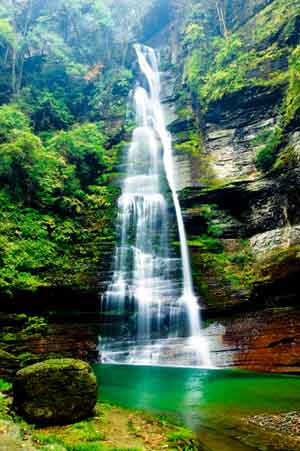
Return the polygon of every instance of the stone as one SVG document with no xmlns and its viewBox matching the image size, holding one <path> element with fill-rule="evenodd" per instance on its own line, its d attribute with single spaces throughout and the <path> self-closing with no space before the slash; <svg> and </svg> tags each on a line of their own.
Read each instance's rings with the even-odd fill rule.
<svg viewBox="0 0 300 451">
<path fill-rule="evenodd" d="M 284 373 L 300 373 L 300 314 L 298 309 L 288 308 L 269 308 L 261 311 L 236 314 L 210 323 L 203 333 L 208 341 L 211 352 L 212 363 L 218 367 L 239 367 L 240 369 L 263 372 Z"/>
<path fill-rule="evenodd" d="M 287 227 L 271 230 L 264 233 L 255 235 L 250 239 L 250 243 L 254 254 L 258 258 L 264 258 L 267 252 L 273 251 L 276 249 L 286 249 L 292 246 L 300 244 L 300 226 L 287 226 Z"/>
<path fill-rule="evenodd" d="M 28 421 L 39 424 L 64 424 L 76 422 L 81 419 L 92 415 L 97 399 L 97 389 L 96 378 L 89 364 L 79 360 L 71 359 L 52 359 L 29 366 L 21 370 L 17 373 L 13 388 L 14 392 L 14 402 L 18 412 L 25 417 Z"/>
<path fill-rule="evenodd" d="M 0 377 L 10 380 L 12 380 L 14 377 L 19 368 L 19 361 L 17 357 L 10 353 L 0 348 Z"/>
</svg>

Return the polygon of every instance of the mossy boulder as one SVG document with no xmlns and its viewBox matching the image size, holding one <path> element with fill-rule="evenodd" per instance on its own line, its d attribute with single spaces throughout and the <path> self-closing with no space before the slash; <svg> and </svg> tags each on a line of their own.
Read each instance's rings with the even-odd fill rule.
<svg viewBox="0 0 300 451">
<path fill-rule="evenodd" d="M 91 367 L 85 362 L 73 359 L 52 359 L 26 367 L 18 372 L 14 384 L 14 401 L 18 412 L 31 422 L 44 425 L 51 424 L 65 424 L 75 422 L 92 414 L 97 400 L 97 389 L 96 378 L 92 371 Z"/>
</svg>

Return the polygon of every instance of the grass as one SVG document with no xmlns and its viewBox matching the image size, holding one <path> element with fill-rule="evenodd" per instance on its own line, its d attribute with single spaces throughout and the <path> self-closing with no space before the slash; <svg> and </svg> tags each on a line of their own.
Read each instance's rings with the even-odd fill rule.
<svg viewBox="0 0 300 451">
<path fill-rule="evenodd" d="M 161 417 L 154 417 L 144 413 L 121 408 L 106 404 L 98 404 L 95 417 L 71 425 L 63 426 L 56 426 L 35 430 L 32 438 L 36 446 L 43 451 L 47 451 L 47 446 L 52 450 L 63 451 L 151 451 L 153 450 L 158 451 L 168 448 L 171 450 L 194 451 L 194 441 L 193 434 L 176 421 L 163 416 Z"/>
<path fill-rule="evenodd" d="M 95 443 L 84 443 L 86 444 L 82 444 L 68 445 L 66 447 L 67 451 L 108 451 L 108 450 L 109 449 L 109 451 L 143 451 L 142 449 L 135 448 L 107 448 L 106 446 L 100 443 L 99 444 Z"/>
<path fill-rule="evenodd" d="M 105 436 L 104 434 L 96 430 L 92 422 L 88 421 L 82 421 L 80 422 L 75 424 L 71 426 L 70 427 L 69 429 L 72 434 L 77 440 L 86 442 L 90 442 L 104 440 Z"/>
<path fill-rule="evenodd" d="M 198 451 L 200 450 L 199 445 L 195 439 L 194 435 L 191 431 L 183 427 L 179 429 L 168 434 L 168 440 L 176 450 L 183 451 Z"/>
</svg>

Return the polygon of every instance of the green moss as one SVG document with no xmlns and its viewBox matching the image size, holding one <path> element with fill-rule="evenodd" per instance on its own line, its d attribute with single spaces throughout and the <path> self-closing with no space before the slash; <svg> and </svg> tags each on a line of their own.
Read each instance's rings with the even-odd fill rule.
<svg viewBox="0 0 300 451">
<path fill-rule="evenodd" d="M 97 389 L 96 378 L 90 366 L 85 362 L 73 359 L 51 359 L 26 367 L 18 371 L 14 384 L 14 388 L 15 400 L 20 412 L 30 421 L 42 424 L 62 424 L 74 422 L 93 414 L 93 410 L 96 403 Z"/>
<path fill-rule="evenodd" d="M 16 341 L 16 334 L 8 332 L 9 333 L 5 333 L 1 334 L 1 341 L 5 343 L 11 343 Z"/>
<path fill-rule="evenodd" d="M 254 143 L 259 145 L 260 141 L 264 143 L 259 149 L 256 155 L 255 161 L 256 167 L 264 172 L 270 171 L 275 163 L 278 155 L 283 138 L 283 131 L 281 127 L 277 126 L 273 130 L 269 131 L 264 131 L 259 135 L 255 139 Z"/>
<path fill-rule="evenodd" d="M 39 432 L 40 433 L 34 433 L 32 436 L 32 440 L 38 445 L 59 445 L 59 444 L 63 445 L 63 441 L 58 437 L 56 435 L 50 434 L 47 433 L 47 434 Z"/>
<path fill-rule="evenodd" d="M 297 19 L 299 15 L 299 2 L 292 0 L 275 0 L 253 16 L 237 30 L 227 34 L 223 37 L 218 36 L 213 26 L 215 19 L 209 18 L 209 10 L 195 16 L 191 15 L 186 25 L 183 38 L 185 54 L 184 65 L 184 78 L 187 82 L 191 91 L 197 95 L 203 107 L 207 108 L 210 102 L 218 101 L 225 96 L 239 91 L 247 87 L 254 86 L 275 87 L 288 83 L 288 75 L 286 69 L 270 70 L 270 66 L 281 59 L 288 58 L 292 45 L 290 41 L 297 34 Z M 299 71 L 295 71 L 296 76 Z"/>
<path fill-rule="evenodd" d="M 223 247 L 223 245 L 222 240 L 213 237 L 205 236 L 205 235 L 193 240 L 189 240 L 188 243 L 189 246 L 199 248 L 208 252 L 217 252 L 222 251 Z"/>
<path fill-rule="evenodd" d="M 192 109 L 185 106 L 185 107 L 178 108 L 176 111 L 176 115 L 181 119 L 190 120 L 194 120 L 194 114 Z"/>
<path fill-rule="evenodd" d="M 89 367 L 87 363 L 74 359 L 64 358 L 66 359 L 50 359 L 30 366 L 23 369 L 19 372 L 20 376 L 24 376 L 28 377 L 28 376 L 37 374 L 40 371 L 45 372 L 45 374 L 49 371 L 56 370 L 60 371 L 61 370 L 68 369 L 72 368 L 80 370 L 85 370 Z"/>
<path fill-rule="evenodd" d="M 300 101 L 300 46 L 298 46 L 292 53 L 289 60 L 289 65 L 288 76 L 289 82 L 286 94 L 283 108 L 284 110 L 284 122 L 287 127 L 297 116 L 299 123 Z"/>
<path fill-rule="evenodd" d="M 22 333 L 24 336 L 41 335 L 47 332 L 48 328 L 48 324 L 45 318 L 41 317 L 33 316 L 34 317 L 29 317 L 27 322 L 22 330 Z"/>
<path fill-rule="evenodd" d="M 85 443 L 80 444 L 66 445 L 66 447 L 67 451 L 143 451 L 142 449 L 138 448 L 110 448 L 100 443 L 89 443 L 91 444 Z"/>
<path fill-rule="evenodd" d="M 69 428 L 73 440 L 85 442 L 91 442 L 103 440 L 105 439 L 104 434 L 103 434 L 96 430 L 92 422 L 88 421 L 82 421 L 77 423 L 76 423 Z"/>
<path fill-rule="evenodd" d="M 263 8 L 243 26 L 239 33 L 242 39 L 247 39 L 251 42 L 257 45 L 263 42 L 273 41 L 276 36 L 284 44 L 287 42 L 290 36 L 294 32 L 293 23 L 293 19 L 299 12 L 299 2 L 294 0 L 273 0 L 270 4 Z"/>
<path fill-rule="evenodd" d="M 256 279 L 256 275 L 254 267 L 254 259 L 248 241 L 242 240 L 236 242 L 233 250 L 226 249 L 226 240 L 208 238 L 203 236 L 198 238 L 196 247 L 191 242 L 193 276 L 199 293 L 204 297 L 209 304 L 213 304 L 229 300 L 236 292 L 242 292 L 248 296 L 253 289 L 253 285 Z"/>
<path fill-rule="evenodd" d="M 282 149 L 279 154 L 273 166 L 272 171 L 273 174 L 280 173 L 281 175 L 282 171 L 287 171 L 295 168 L 298 167 L 299 163 L 299 155 L 297 151 L 296 153 L 294 146 L 290 145 L 287 146 Z"/>
<path fill-rule="evenodd" d="M 257 282 L 259 283 L 274 282 L 272 281 L 283 279 L 293 273 L 299 272 L 298 271 L 300 259 L 300 245 L 294 245 L 292 246 L 273 250 L 267 253 L 262 260 L 257 263 Z"/>
<path fill-rule="evenodd" d="M 182 152 L 194 157 L 200 156 L 204 149 L 203 138 L 200 132 L 194 131 L 196 132 L 189 132 L 186 137 L 186 138 L 179 142 L 174 144 L 174 150 L 177 151 Z"/>
<path fill-rule="evenodd" d="M 18 354 L 18 356 L 17 356 L 20 362 L 20 367 L 22 368 L 39 362 L 44 359 L 44 356 L 39 355 L 28 352 L 25 352 Z"/>
<path fill-rule="evenodd" d="M 6 394 L 10 392 L 12 388 L 12 384 L 6 380 L 0 379 L 0 420 L 11 420 L 12 412 L 12 398 Z"/>
<path fill-rule="evenodd" d="M 225 49 L 230 44 L 229 40 L 222 41 L 224 47 L 221 46 L 215 57 L 215 65 L 212 66 L 212 70 L 205 75 L 204 83 L 199 89 L 200 96 L 207 104 L 213 101 L 219 100 L 226 95 L 239 91 L 250 86 L 274 86 L 285 83 L 287 79 L 285 72 L 274 72 L 267 78 L 265 78 L 265 65 L 280 58 L 286 51 L 273 46 L 266 51 L 249 50 L 244 47 L 233 47 L 233 60 L 224 58 L 222 54 L 231 53 Z M 238 38 L 235 38 L 237 42 L 240 42 Z"/>
<path fill-rule="evenodd" d="M 0 420 L 4 420 L 6 421 L 11 420 L 12 416 L 12 398 L 11 398 L 4 396 L 0 393 Z"/>
</svg>

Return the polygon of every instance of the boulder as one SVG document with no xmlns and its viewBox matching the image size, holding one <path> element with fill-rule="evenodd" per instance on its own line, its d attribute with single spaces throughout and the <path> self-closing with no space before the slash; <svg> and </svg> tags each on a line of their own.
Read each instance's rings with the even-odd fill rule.
<svg viewBox="0 0 300 451">
<path fill-rule="evenodd" d="M 92 414 L 97 400 L 97 389 L 96 378 L 92 371 L 91 367 L 85 362 L 73 359 L 52 359 L 26 367 L 18 372 L 14 384 L 14 401 L 17 411 L 29 421 L 38 424 L 65 424 L 75 422 Z"/>
</svg>

